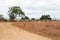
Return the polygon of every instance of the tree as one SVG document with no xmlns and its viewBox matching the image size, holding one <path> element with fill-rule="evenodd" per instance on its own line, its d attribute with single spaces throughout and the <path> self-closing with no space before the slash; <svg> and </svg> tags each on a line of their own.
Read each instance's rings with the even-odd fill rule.
<svg viewBox="0 0 60 40">
<path fill-rule="evenodd" d="M 53 19 L 49 16 L 51 15 L 42 15 L 40 19 L 41 20 L 51 20 Z"/>
<path fill-rule="evenodd" d="M 0 21 L 4 20 L 3 19 L 3 15 L 0 15 Z"/>
<path fill-rule="evenodd" d="M 20 19 L 24 20 L 29 20 L 29 17 L 25 16 L 26 17 Z"/>
<path fill-rule="evenodd" d="M 2 16 L 4 15 L 0 15 L 0 21 L 9 21 Z"/>
<path fill-rule="evenodd" d="M 33 20 L 35 20 L 35 18 L 30 19 Z"/>
<path fill-rule="evenodd" d="M 8 14 L 11 21 L 12 20 L 13 21 L 17 16 L 18 14 L 18 16 L 23 18 L 24 16 L 25 18 L 25 14 L 24 13 L 19 6 L 14 6 L 8 9 L 10 10 L 8 12 L 10 13 Z"/>
</svg>

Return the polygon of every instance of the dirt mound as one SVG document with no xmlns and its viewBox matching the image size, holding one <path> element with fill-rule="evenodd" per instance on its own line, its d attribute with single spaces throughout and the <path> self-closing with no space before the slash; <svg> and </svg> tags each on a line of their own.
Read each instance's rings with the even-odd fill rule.
<svg viewBox="0 0 60 40">
<path fill-rule="evenodd" d="M 23 29 L 36 34 L 46 37 L 50 38 L 54 40 L 60 40 L 60 21 L 46 21 L 48 22 L 42 21 L 35 21 L 27 22 L 23 21 L 25 22 L 16 22 L 12 24 L 20 28 L 21 29 Z"/>
<path fill-rule="evenodd" d="M 6 22 L 8 23 L 4 22 L 6 23 L 2 22 L 4 23 L 0 23 L 0 40 L 51 40 L 51 39 L 41 36 L 28 32 L 24 30 L 20 29 L 19 28 L 12 25 L 11 26 L 11 22 Z"/>
</svg>

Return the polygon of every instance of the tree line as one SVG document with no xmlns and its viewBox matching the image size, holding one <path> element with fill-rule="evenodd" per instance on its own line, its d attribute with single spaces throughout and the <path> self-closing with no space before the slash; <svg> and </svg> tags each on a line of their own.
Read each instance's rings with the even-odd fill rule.
<svg viewBox="0 0 60 40">
<path fill-rule="evenodd" d="M 12 6 L 14 7 L 10 7 L 8 13 L 9 17 L 9 21 L 14 21 L 18 15 L 18 17 L 21 17 L 20 21 L 21 20 L 29 20 L 31 19 L 27 16 L 25 14 L 19 6 Z M 51 15 L 42 15 L 41 18 L 37 19 L 39 20 L 43 20 L 48 21 L 46 20 L 51 20 L 53 19 L 49 16 Z M 1 20 L 6 21 L 8 21 L 2 16 L 4 15 L 0 15 L 0 21 L 3 21 Z M 30 20 L 38 20 L 34 18 L 33 18 Z"/>
</svg>

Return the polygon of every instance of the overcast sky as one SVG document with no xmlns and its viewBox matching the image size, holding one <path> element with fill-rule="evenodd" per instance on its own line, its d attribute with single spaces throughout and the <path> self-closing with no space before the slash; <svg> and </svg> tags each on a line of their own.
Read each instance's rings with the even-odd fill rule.
<svg viewBox="0 0 60 40">
<path fill-rule="evenodd" d="M 16 6 L 20 6 L 22 10 L 23 10 L 25 14 L 31 18 L 34 18 L 32 17 L 37 18 L 38 18 L 42 15 L 46 15 L 47 14 L 51 15 L 52 18 L 60 18 L 60 0 L 0 0 L 0 14 L 1 14 L 5 15 L 3 16 L 7 18 L 8 17 L 7 12 L 8 14 L 9 7 Z"/>
</svg>

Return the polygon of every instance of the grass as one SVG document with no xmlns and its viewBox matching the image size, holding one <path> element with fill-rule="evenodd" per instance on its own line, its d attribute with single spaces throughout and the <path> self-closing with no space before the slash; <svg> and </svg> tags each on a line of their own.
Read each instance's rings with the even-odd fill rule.
<svg viewBox="0 0 60 40">
<path fill-rule="evenodd" d="M 20 22 L 14 22 L 12 25 L 19 27 L 21 29 L 27 30 L 27 31 L 35 33 L 39 35 L 40 35 L 51 38 L 60 38 L 60 21 L 29 21 L 31 22 L 27 21 L 24 21 Z"/>
</svg>

